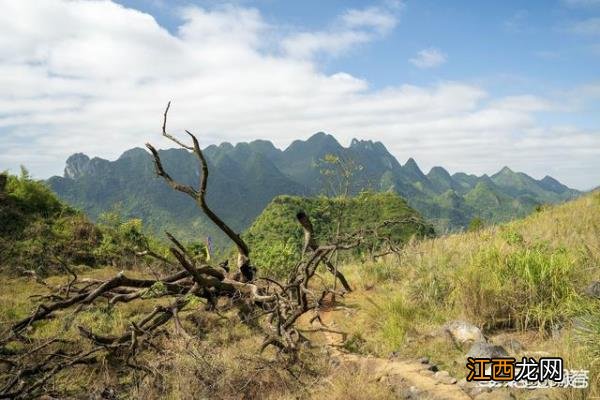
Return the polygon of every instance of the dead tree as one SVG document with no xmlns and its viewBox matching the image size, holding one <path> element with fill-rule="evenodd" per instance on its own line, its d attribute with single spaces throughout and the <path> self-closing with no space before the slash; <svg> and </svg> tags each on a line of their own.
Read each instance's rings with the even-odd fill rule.
<svg viewBox="0 0 600 400">
<path fill-rule="evenodd" d="M 189 195 L 209 219 L 235 244 L 238 254 L 237 273 L 229 275 L 226 263 L 215 266 L 199 263 L 173 235 L 167 233 L 172 259 L 167 259 L 148 249 L 139 255 L 159 258 L 177 270 L 163 277 L 132 278 L 120 273 L 108 280 L 81 279 L 62 261 L 63 268 L 71 276 L 66 284 L 53 287 L 44 283 L 51 294 L 38 297 L 39 302 L 30 315 L 14 323 L 0 341 L 0 363 L 5 371 L 0 378 L 0 398 L 30 398 L 39 395 L 50 381 L 62 370 L 80 365 L 97 364 L 106 353 L 122 361 L 122 366 L 150 372 L 132 361 L 140 351 L 157 348 L 156 342 L 168 322 L 173 321 L 176 332 L 193 340 L 200 340 L 184 330 L 179 318 L 193 297 L 206 299 L 208 307 L 205 312 L 218 311 L 219 299 L 225 298 L 230 306 L 244 309 L 247 319 L 264 334 L 261 352 L 271 346 L 293 361 L 302 343 L 309 342 L 297 327 L 298 319 L 309 311 L 319 309 L 325 296 L 333 290 L 323 284 L 323 280 L 313 281 L 319 265 L 324 264 L 348 291 L 350 287 L 343 275 L 327 261 L 333 253 L 358 246 L 369 235 L 375 234 L 376 230 L 363 230 L 347 235 L 334 244 L 320 245 L 315 241 L 309 216 L 303 211 L 296 216 L 305 233 L 305 244 L 302 260 L 294 267 L 286 283 L 267 278 L 257 279 L 250 261 L 250 250 L 242 238 L 211 210 L 205 199 L 209 173 L 207 163 L 196 137 L 186 130 L 193 143 L 190 147 L 166 132 L 166 122 L 170 103 L 165 110 L 162 131 L 163 135 L 196 155 L 201 171 L 198 188 L 176 182 L 164 168 L 158 151 L 150 144 L 146 145 L 152 154 L 156 171 L 173 189 Z M 125 331 L 109 335 L 100 335 L 85 326 L 77 326 L 80 336 L 89 343 L 88 348 L 61 339 L 59 332 L 54 339 L 43 341 L 33 338 L 33 332 L 48 319 L 60 319 L 67 330 L 79 312 L 103 302 L 109 307 L 117 307 L 122 303 L 145 300 L 149 296 L 170 298 L 170 304 L 155 307 L 149 314 L 134 317 Z M 11 351 L 9 344 L 20 342 L 24 350 Z M 383 225 L 395 222 L 385 221 Z"/>
<path fill-rule="evenodd" d="M 302 227 L 304 233 L 304 237 L 303 254 L 309 251 L 316 251 L 319 247 L 314 237 L 314 232 L 312 224 L 310 220 L 306 214 L 302 211 L 297 213 L 296 217 L 298 221 Z M 324 262 L 329 272 L 330 272 L 334 275 L 335 279 L 338 279 L 346 291 L 350 292 L 352 290 L 344 275 L 330 262 L 328 257 Z"/>
<path fill-rule="evenodd" d="M 4 173 L 0 173 L 0 193 L 3 193 L 5 190 L 7 183 L 8 178 L 7 174 Z"/>
<path fill-rule="evenodd" d="M 145 144 L 152 154 L 157 175 L 163 178 L 173 189 L 184 193 L 192 197 L 207 217 L 234 242 L 238 251 L 238 268 L 246 280 L 252 280 L 252 276 L 249 261 L 249 248 L 239 235 L 232 230 L 225 222 L 218 217 L 206 203 L 206 193 L 209 171 L 206 159 L 200 147 L 197 139 L 193 134 L 186 130 L 186 132 L 192 139 L 193 146 L 189 146 L 184 144 L 171 135 L 167 133 L 166 126 L 168 113 L 170 106 L 169 102 L 164 113 L 162 129 L 163 136 L 171 140 L 183 148 L 194 152 L 200 163 L 201 168 L 199 189 L 194 188 L 174 181 L 169 174 L 165 172 L 158 151 L 149 143 Z"/>
</svg>

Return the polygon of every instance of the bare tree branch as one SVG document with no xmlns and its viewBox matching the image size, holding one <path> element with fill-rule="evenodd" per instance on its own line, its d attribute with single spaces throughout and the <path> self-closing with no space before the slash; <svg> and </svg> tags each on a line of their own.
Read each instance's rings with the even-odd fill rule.
<svg viewBox="0 0 600 400">
<path fill-rule="evenodd" d="M 166 126 L 167 116 L 170 106 L 170 101 L 165 110 L 162 129 L 164 136 L 170 139 L 185 149 L 192 150 L 199 160 L 201 168 L 199 190 L 194 189 L 193 187 L 176 182 L 164 169 L 158 152 L 149 142 L 145 145 L 149 149 L 153 156 L 156 172 L 160 176 L 174 189 L 187 194 L 193 198 L 208 218 L 235 243 L 238 250 L 238 268 L 243 271 L 248 268 L 249 262 L 249 249 L 247 245 L 240 236 L 231 229 L 221 218 L 217 216 L 207 204 L 205 198 L 209 172 L 207 162 L 196 138 L 192 133 L 186 130 L 193 142 L 193 146 L 188 146 L 179 141 L 166 132 Z"/>
<path fill-rule="evenodd" d="M 180 146 L 184 148 L 189 150 L 193 150 L 193 148 L 181 142 L 173 136 L 167 133 L 166 131 L 167 117 L 169 109 L 170 109 L 171 101 L 169 101 L 163 115 L 163 119 L 162 132 L 163 136 L 169 139 Z"/>
</svg>

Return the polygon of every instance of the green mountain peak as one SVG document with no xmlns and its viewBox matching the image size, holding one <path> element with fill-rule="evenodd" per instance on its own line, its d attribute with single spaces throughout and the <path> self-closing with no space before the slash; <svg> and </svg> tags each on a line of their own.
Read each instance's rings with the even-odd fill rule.
<svg viewBox="0 0 600 400">
<path fill-rule="evenodd" d="M 354 139 L 348 147 L 344 147 L 332 136 L 320 131 L 306 140 L 297 140 L 284 150 L 277 149 L 270 141 L 258 140 L 246 143 L 210 145 L 204 151 L 211 171 L 208 184 L 208 202 L 234 229 L 241 231 L 247 228 L 273 198 L 279 195 L 314 196 L 331 192 L 331 184 L 323 174 L 323 159 L 328 154 L 333 154 L 359 167 L 352 173 L 350 195 L 356 195 L 365 189 L 394 192 L 405 198 L 409 204 L 443 231 L 465 228 L 471 219 L 477 216 L 495 222 L 523 216 L 532 211 L 537 204 L 562 202 L 580 194 L 550 177 L 546 177 L 539 181 L 505 167 L 493 176 L 484 175 L 480 177 L 459 172 L 451 175 L 443 167 L 434 167 L 425 176 L 414 159 L 410 157 L 403 166 L 390 154 L 381 142 Z M 53 177 L 48 180 L 50 187 L 66 202 L 85 211 L 93 218 L 116 207 L 128 218 L 143 218 L 148 228 L 157 232 L 167 229 L 184 238 L 214 236 L 216 244 L 221 236 L 201 214 L 192 200 L 170 189 L 166 183 L 156 177 L 150 155 L 144 149 L 136 148 L 127 151 L 117 160 L 109 161 L 77 153 L 68 158 L 64 177 Z M 198 161 L 192 153 L 184 149 L 159 150 L 165 168 L 173 178 L 187 184 L 197 185 L 199 176 Z"/>
</svg>

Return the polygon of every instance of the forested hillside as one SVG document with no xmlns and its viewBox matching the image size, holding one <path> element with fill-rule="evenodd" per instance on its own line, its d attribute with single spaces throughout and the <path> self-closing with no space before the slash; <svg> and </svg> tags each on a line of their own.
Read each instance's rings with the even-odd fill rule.
<svg viewBox="0 0 600 400">
<path fill-rule="evenodd" d="M 0 174 L 0 272 L 11 274 L 33 273 L 42 275 L 66 272 L 67 265 L 103 266 L 117 263 L 122 268 L 135 264 L 139 258 L 136 253 L 145 251 L 152 247 L 154 251 L 162 251 L 160 245 L 154 239 L 142 234 L 142 221 L 137 219 L 126 220 L 114 213 L 103 213 L 98 215 L 98 222 L 94 223 L 85 215 L 60 201 L 53 192 L 46 187 L 44 183 L 32 179 L 24 168 L 19 176 Z"/>
<path fill-rule="evenodd" d="M 506 167 L 492 176 L 477 176 L 458 173 L 451 175 L 441 167 L 435 167 L 425 175 L 412 157 L 402 166 L 380 142 L 354 140 L 349 147 L 343 147 L 330 134 L 318 133 L 305 141 L 297 140 L 284 150 L 277 149 L 271 142 L 259 140 L 248 143 L 212 145 L 204 150 L 211 171 L 207 201 L 238 231 L 245 231 L 273 198 L 281 194 L 302 196 L 356 194 L 366 189 L 377 191 L 393 191 L 407 199 L 409 205 L 426 217 L 439 232 L 465 228 L 474 217 L 489 222 L 500 222 L 526 215 L 542 203 L 558 203 L 575 197 L 580 194 L 548 176 L 538 181 L 522 173 L 514 172 Z M 165 183 L 156 178 L 149 154 L 144 150 L 137 148 L 127 151 L 113 162 L 76 153 L 67 160 L 64 176 L 48 179 L 49 186 L 67 203 L 84 211 L 94 219 L 103 212 L 116 210 L 128 218 L 141 218 L 150 230 L 159 234 L 166 229 L 183 237 L 199 239 L 212 235 L 217 243 L 224 244 L 223 237 L 197 211 L 193 202 L 181 193 L 172 192 Z M 199 175 L 197 161 L 192 154 L 182 148 L 160 151 L 166 168 L 177 179 L 185 183 L 196 183 Z"/>
<path fill-rule="evenodd" d="M 303 242 L 303 233 L 293 216 L 301 210 L 307 212 L 313 218 L 316 241 L 320 243 L 330 243 L 349 234 L 363 230 L 366 237 L 361 245 L 356 247 L 347 256 L 353 259 L 373 259 L 390 251 L 390 246 L 401 246 L 413 238 L 422 238 L 434 235 L 434 229 L 397 194 L 389 192 L 382 193 L 364 192 L 354 197 L 344 198 L 340 197 L 332 198 L 323 196 L 312 198 L 289 196 L 278 196 L 269 204 L 243 236 L 253 250 L 253 258 L 257 265 L 261 266 L 262 274 L 284 276 L 290 272 L 284 269 L 296 264 L 301 258 Z M 386 226 L 386 222 L 399 222 L 403 223 Z M 382 237 L 389 238 L 391 243 L 382 241 Z"/>
</svg>

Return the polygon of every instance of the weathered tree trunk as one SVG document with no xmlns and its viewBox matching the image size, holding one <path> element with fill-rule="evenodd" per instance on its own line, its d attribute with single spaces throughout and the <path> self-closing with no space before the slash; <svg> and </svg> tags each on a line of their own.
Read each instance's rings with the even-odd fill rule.
<svg viewBox="0 0 600 400">
<path fill-rule="evenodd" d="M 6 189 L 7 181 L 8 177 L 7 174 L 1 173 L 0 176 L 0 193 L 4 193 Z"/>
<path fill-rule="evenodd" d="M 296 216 L 298 221 L 302 227 L 304 232 L 304 238 L 303 255 L 308 250 L 315 252 L 319 247 L 314 237 L 314 233 L 313 226 L 309 218 L 305 212 L 299 211 Z M 344 275 L 328 260 L 330 259 L 324 259 L 323 261 L 328 270 L 338 279 L 346 291 L 351 292 L 352 290 Z"/>
</svg>

